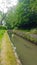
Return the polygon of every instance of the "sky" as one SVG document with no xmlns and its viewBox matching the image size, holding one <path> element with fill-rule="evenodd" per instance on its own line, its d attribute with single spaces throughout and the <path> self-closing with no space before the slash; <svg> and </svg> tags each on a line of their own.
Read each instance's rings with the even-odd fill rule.
<svg viewBox="0 0 37 65">
<path fill-rule="evenodd" d="M 10 7 L 16 6 L 18 1 L 16 0 L 0 0 L 0 11 L 1 11 L 5 13 L 7 12 Z"/>
</svg>

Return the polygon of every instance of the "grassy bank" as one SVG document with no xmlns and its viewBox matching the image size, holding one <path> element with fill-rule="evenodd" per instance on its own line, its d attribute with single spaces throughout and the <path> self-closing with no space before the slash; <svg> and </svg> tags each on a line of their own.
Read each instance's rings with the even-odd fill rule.
<svg viewBox="0 0 37 65">
<path fill-rule="evenodd" d="M 1 64 L 4 65 L 17 65 L 16 57 L 15 56 L 12 45 L 11 46 L 11 42 L 7 33 L 5 33 L 2 40 L 1 49 Z"/>
<path fill-rule="evenodd" d="M 4 34 L 5 30 L 0 30 L 0 53 L 1 51 L 1 44 L 2 38 Z M 0 57 L 0 64 L 1 62 L 1 56 Z M 1 55 L 1 52 L 0 54 Z"/>
<path fill-rule="evenodd" d="M 2 38 L 5 31 L 6 30 L 0 30 L 0 42 Z"/>
<path fill-rule="evenodd" d="M 1 42 L 3 35 L 5 31 L 6 30 L 0 30 L 0 47 L 1 47 Z M 0 48 L 0 49 L 1 49 L 1 48 Z"/>
<path fill-rule="evenodd" d="M 34 43 L 35 44 L 37 44 L 37 29 L 33 29 L 29 30 L 13 30 L 13 32 L 21 36 Z"/>
</svg>

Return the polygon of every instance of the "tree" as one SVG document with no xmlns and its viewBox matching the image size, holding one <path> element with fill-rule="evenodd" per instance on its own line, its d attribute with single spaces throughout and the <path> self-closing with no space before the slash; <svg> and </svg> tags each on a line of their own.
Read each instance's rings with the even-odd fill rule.
<svg viewBox="0 0 37 65">
<path fill-rule="evenodd" d="M 28 29 L 29 27 L 29 29 L 33 27 L 37 27 L 37 0 L 20 0 L 20 1 L 16 7 L 11 9 L 8 13 L 7 18 L 6 16 L 6 21 L 9 25 L 10 24 L 11 27 L 14 28 L 16 27 L 23 28 L 23 29 L 26 28 Z"/>
</svg>

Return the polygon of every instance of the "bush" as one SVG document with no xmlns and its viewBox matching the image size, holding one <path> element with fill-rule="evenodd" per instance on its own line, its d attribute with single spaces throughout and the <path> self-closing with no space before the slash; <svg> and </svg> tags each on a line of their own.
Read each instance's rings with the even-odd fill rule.
<svg viewBox="0 0 37 65">
<path fill-rule="evenodd" d="M 3 29 L 3 30 L 8 28 L 5 26 L 0 25 L 0 30 Z"/>
</svg>

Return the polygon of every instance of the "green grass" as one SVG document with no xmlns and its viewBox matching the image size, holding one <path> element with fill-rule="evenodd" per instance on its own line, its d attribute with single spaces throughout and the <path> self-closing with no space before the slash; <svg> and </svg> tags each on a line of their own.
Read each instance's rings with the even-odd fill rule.
<svg viewBox="0 0 37 65">
<path fill-rule="evenodd" d="M 2 38 L 4 34 L 5 30 L 0 30 L 0 53 L 1 51 L 1 44 Z M 0 64 L 1 62 L 1 56 L 0 58 Z"/>
<path fill-rule="evenodd" d="M 37 44 L 37 29 L 33 29 L 29 30 L 13 30 L 14 32 L 20 35 L 22 34 L 23 37 L 27 39 L 36 44 Z"/>
<path fill-rule="evenodd" d="M 0 30 L 0 41 L 2 37 L 5 31 L 6 30 Z"/>
<path fill-rule="evenodd" d="M 0 25 L 0 30 L 4 30 L 8 28 L 7 27 L 2 25 Z"/>
<path fill-rule="evenodd" d="M 17 61 L 16 61 L 16 58 L 14 52 L 13 52 L 13 48 L 11 44 L 11 42 L 7 33 L 5 33 L 2 41 L 2 44 L 1 44 L 1 54 L 3 55 L 1 56 L 1 61 L 4 61 L 2 65 L 17 65 Z M 2 60 L 3 59 L 3 60 Z M 5 61 L 4 61 L 5 60 Z"/>
<path fill-rule="evenodd" d="M 27 30 L 17 30 L 19 31 L 31 34 L 37 34 L 37 28 L 33 28 L 35 29 Z"/>
<path fill-rule="evenodd" d="M 0 30 L 0 50 L 1 48 L 1 42 L 3 35 L 5 31 L 6 30 Z"/>
</svg>

